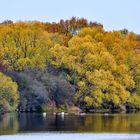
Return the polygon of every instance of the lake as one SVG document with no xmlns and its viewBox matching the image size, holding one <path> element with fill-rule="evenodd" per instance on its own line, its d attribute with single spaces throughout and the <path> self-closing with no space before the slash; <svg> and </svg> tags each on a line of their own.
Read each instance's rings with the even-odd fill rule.
<svg viewBox="0 0 140 140">
<path fill-rule="evenodd" d="M 11 114 L 7 114 L 0 116 L 0 140 L 47 140 L 45 139 L 52 140 L 73 140 L 71 139 L 80 140 L 140 140 L 140 113 L 124 114 L 89 114 L 80 116 L 76 115 L 45 115 L 37 113 L 23 113 L 19 114 L 17 113 L 13 113 Z"/>
</svg>

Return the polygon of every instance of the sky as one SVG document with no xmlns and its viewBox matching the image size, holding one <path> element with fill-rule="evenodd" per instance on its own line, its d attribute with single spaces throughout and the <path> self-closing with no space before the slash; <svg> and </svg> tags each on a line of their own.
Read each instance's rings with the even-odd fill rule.
<svg viewBox="0 0 140 140">
<path fill-rule="evenodd" d="M 37 20 L 45 22 L 51 22 L 55 21 L 56 22 L 60 20 L 61 19 L 69 19 L 69 18 L 74 16 L 80 18 L 85 18 L 90 21 L 96 21 L 103 24 L 106 31 L 107 30 L 118 30 L 126 28 L 130 31 L 132 31 L 138 34 L 140 34 L 140 0 L 0 0 L 0 22 L 8 19 L 11 20 L 16 21 L 23 20 L 21 21 Z"/>
</svg>

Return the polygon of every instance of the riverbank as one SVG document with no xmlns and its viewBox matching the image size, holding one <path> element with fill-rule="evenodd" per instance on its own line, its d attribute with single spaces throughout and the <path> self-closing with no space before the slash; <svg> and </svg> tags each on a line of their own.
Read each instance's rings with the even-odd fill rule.
<svg viewBox="0 0 140 140">
<path fill-rule="evenodd" d="M 47 108 L 43 110 L 33 111 L 20 111 L 17 109 L 16 111 L 8 112 L 0 112 L 0 116 L 1 115 L 8 113 L 15 113 L 17 112 L 22 114 L 23 113 L 40 113 L 40 114 L 42 113 L 52 115 L 62 115 L 64 114 L 67 115 L 69 114 L 74 115 L 72 114 L 77 115 L 94 114 L 96 113 L 111 114 L 118 113 L 122 114 L 123 112 L 123 114 L 128 113 L 135 113 L 140 112 L 140 109 L 136 108 L 123 110 L 117 109 L 94 109 L 90 110 L 86 111 L 88 110 L 83 110 L 78 107 L 72 107 L 68 109 L 66 108 Z"/>
</svg>

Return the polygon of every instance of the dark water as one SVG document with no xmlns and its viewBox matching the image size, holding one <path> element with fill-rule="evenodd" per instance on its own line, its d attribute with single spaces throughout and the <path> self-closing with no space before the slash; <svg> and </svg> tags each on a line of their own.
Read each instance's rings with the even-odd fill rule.
<svg viewBox="0 0 140 140">
<path fill-rule="evenodd" d="M 58 138 L 59 134 L 61 133 L 62 138 L 60 138 L 61 140 L 66 136 L 64 135 L 69 135 L 69 139 L 71 134 L 72 135 L 76 137 L 82 136 L 79 138 L 82 140 L 85 135 L 87 140 L 94 140 L 93 138 L 96 137 L 99 139 L 98 135 L 102 136 L 104 138 L 100 140 L 105 140 L 106 137 L 107 139 L 108 140 L 121 140 L 122 137 L 123 139 L 124 140 L 140 140 L 140 113 L 132 114 L 113 114 L 107 115 L 101 114 L 83 115 L 85 116 L 67 115 L 64 116 L 60 115 L 48 115 L 44 116 L 43 114 L 31 113 L 33 114 L 27 113 L 24 113 L 20 114 L 6 114 L 2 116 L 0 116 L 0 135 L 14 134 L 14 136 L 13 140 L 17 139 L 20 140 L 20 138 L 27 137 L 29 137 L 25 140 L 31 140 L 30 136 L 34 136 L 39 140 L 39 136 L 42 134 L 48 137 L 48 136 L 53 137 L 48 139 Z M 0 140 L 11 140 L 13 135 L 9 135 L 7 136 L 0 136 Z M 87 139 L 87 137 L 91 138 Z M 119 136 L 120 138 L 116 137 Z M 108 138 L 110 137 L 111 139 Z"/>
</svg>

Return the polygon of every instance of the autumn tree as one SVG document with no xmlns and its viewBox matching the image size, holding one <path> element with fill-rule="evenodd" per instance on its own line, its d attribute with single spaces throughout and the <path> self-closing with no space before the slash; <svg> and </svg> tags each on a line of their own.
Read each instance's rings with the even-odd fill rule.
<svg viewBox="0 0 140 140">
<path fill-rule="evenodd" d="M 108 109 L 133 108 L 140 108 L 139 100 L 140 96 L 140 36 L 125 29 L 117 31 L 105 31 L 100 23 L 92 22 L 88 22 L 86 19 L 73 17 L 68 20 L 60 20 L 59 22 L 47 23 L 36 21 L 20 22 L 14 23 L 10 21 L 6 21 L 0 24 L 0 71 L 7 72 L 11 71 L 16 73 L 15 79 L 18 74 L 23 73 L 28 82 L 28 74 L 31 75 L 32 72 L 38 71 L 40 77 L 36 77 L 37 83 L 32 81 L 36 76 L 31 77 L 30 81 L 31 89 L 26 93 L 30 92 L 25 98 L 33 92 L 38 95 L 39 98 L 41 93 L 42 95 L 48 89 L 53 98 L 53 99 L 58 105 L 63 103 L 64 97 L 68 99 L 68 95 L 72 95 L 74 103 L 82 108 L 91 109 L 99 109 L 104 108 Z M 52 84 L 53 91 L 49 90 L 48 85 L 49 81 L 39 80 L 50 76 L 50 71 L 55 75 L 51 76 L 57 81 Z M 74 87 L 74 90 L 69 90 L 65 92 L 62 91 L 63 84 L 69 85 L 66 88 Z M 41 85 L 40 91 L 38 93 L 38 86 L 36 89 L 36 85 Z M 60 73 L 63 75 L 60 79 L 57 77 Z M 47 70 L 44 77 L 40 75 Z M 59 79 L 63 83 L 59 86 Z M 25 85 L 25 89 L 27 89 L 29 84 Z M 73 95 L 68 91 L 74 91 Z M 23 83 L 18 82 L 19 85 Z M 26 73 L 27 70 L 30 73 Z M 21 92 L 25 94 L 22 90 Z M 65 82 L 62 80 L 65 79 Z M 36 95 L 35 98 L 36 103 Z"/>
<path fill-rule="evenodd" d="M 46 64 L 47 50 L 50 47 L 51 43 L 50 38 L 49 40 L 48 33 L 46 32 L 44 32 L 39 29 L 37 29 L 33 26 L 30 26 L 30 24 L 22 23 L 16 23 L 15 25 L 11 26 L 1 26 L 0 31 L 0 50 L 1 54 L 0 56 L 3 61 L 3 64 L 7 65 L 9 68 L 10 69 L 17 71 L 20 71 L 28 67 L 29 68 L 33 68 L 37 67 L 40 68 L 44 68 Z"/>
<path fill-rule="evenodd" d="M 112 32 L 105 32 L 101 27 L 91 28 L 88 27 L 83 29 L 75 36 L 68 42 L 68 47 L 57 45 L 50 49 L 51 59 L 51 63 L 57 67 L 63 68 L 68 73 L 67 77 L 72 83 L 77 85 L 77 93 L 75 96 L 77 102 L 81 102 L 88 107 L 98 108 L 110 106 L 112 108 L 120 108 L 128 103 L 132 93 L 138 89 L 137 83 L 139 83 L 138 77 L 136 78 L 132 72 L 133 70 L 139 77 L 140 73 L 137 71 L 139 68 L 139 54 L 135 50 L 137 47 L 137 42 L 133 33 L 129 33 L 129 34 L 125 36 L 120 33 L 116 31 Z"/>
<path fill-rule="evenodd" d="M 0 112 L 14 111 L 16 108 L 18 104 L 18 99 L 19 95 L 17 89 L 17 84 L 14 82 L 13 82 L 11 78 L 7 76 L 0 72 Z"/>
</svg>

